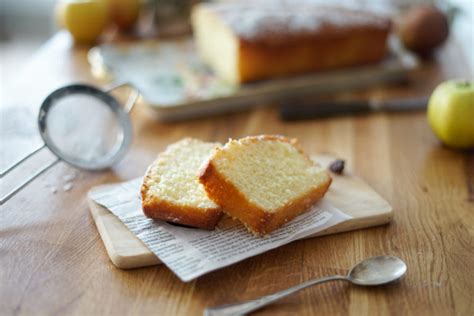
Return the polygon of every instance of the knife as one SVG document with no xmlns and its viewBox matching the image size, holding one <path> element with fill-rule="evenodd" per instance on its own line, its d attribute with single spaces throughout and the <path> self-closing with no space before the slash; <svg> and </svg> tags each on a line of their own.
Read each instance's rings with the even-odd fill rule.
<svg viewBox="0 0 474 316">
<path fill-rule="evenodd" d="M 398 99 L 390 99 L 384 100 L 374 99 L 355 101 L 327 101 L 308 104 L 301 103 L 298 101 L 290 101 L 280 105 L 279 110 L 281 119 L 287 121 L 292 121 L 319 118 L 324 118 L 336 116 L 363 114 L 374 111 L 397 112 L 408 111 L 425 110 L 429 101 L 429 97 L 421 97 Z"/>
</svg>

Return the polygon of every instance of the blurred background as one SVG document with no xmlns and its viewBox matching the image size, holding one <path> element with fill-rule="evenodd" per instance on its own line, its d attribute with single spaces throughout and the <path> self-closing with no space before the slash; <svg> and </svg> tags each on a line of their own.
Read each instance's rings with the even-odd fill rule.
<svg viewBox="0 0 474 316">
<path fill-rule="evenodd" d="M 55 19 L 54 9 L 58 0 L 0 0 L 0 46 L 1 52 L 0 61 L 2 88 L 5 78 L 10 78 L 21 65 L 21 60 L 28 58 L 33 51 L 34 51 L 53 34 L 58 30 Z M 448 2 L 461 10 L 455 21 L 453 26 L 454 32 L 452 32 L 463 49 L 464 53 L 468 60 L 472 72 L 474 72 L 474 0 L 448 0 Z"/>
<path fill-rule="evenodd" d="M 6 97 L 12 94 L 11 89 L 15 86 L 15 82 L 24 78 L 25 74 L 21 71 L 25 65 L 44 43 L 62 28 L 59 24 L 65 24 L 64 19 L 65 13 L 61 9 L 66 4 L 77 2 L 70 0 L 31 0 L 27 1 L 9 0 L 0 0 L 0 105 L 14 104 Z M 87 41 L 86 47 L 109 42 L 110 34 L 121 36 L 133 36 L 144 39 L 160 36 L 182 34 L 190 31 L 189 23 L 182 21 L 187 21 L 190 7 L 199 0 L 105 0 L 92 2 L 106 3 L 111 12 L 120 12 L 122 16 L 112 13 L 113 23 L 109 21 L 98 36 L 98 40 Z M 449 40 L 457 42 L 470 68 L 467 72 L 470 78 L 474 77 L 474 0 L 334 0 L 329 3 L 343 6 L 355 4 L 364 7 L 377 7 L 386 11 L 388 15 L 396 17 L 400 20 L 401 12 L 408 12 L 410 7 L 414 7 L 418 4 L 436 4 L 452 22 L 449 32 Z M 94 31 L 90 21 L 101 21 L 101 16 L 94 7 L 76 21 L 76 30 L 82 31 L 86 29 Z M 425 34 L 432 34 L 430 27 L 424 27 Z M 162 65 L 155 67 L 147 63 L 146 68 L 159 69 Z M 152 90 L 158 94 L 163 94 L 154 85 Z M 309 0 L 326 4 L 325 0 Z M 220 0 L 224 1 L 252 1 L 250 0 Z M 3 125 L 6 126 L 7 119 L 3 116 Z M 421 82 L 427 79 L 422 77 Z M 441 41 L 439 46 L 444 45 Z"/>
<path fill-rule="evenodd" d="M 0 62 L 2 89 L 4 86 L 4 82 L 10 78 L 21 65 L 22 60 L 26 59 L 50 37 L 58 30 L 54 12 L 55 7 L 58 0 L 31 0 L 27 1 L 9 0 L 0 0 L 0 49 L 1 51 Z M 474 0 L 446 0 L 451 4 L 460 9 L 459 13 L 454 22 L 452 33 L 462 48 L 471 68 L 471 73 L 474 72 Z M 157 0 L 157 2 L 170 2 L 169 1 Z M 171 0 L 172 2 L 180 0 Z M 339 1 L 332 1 L 336 3 Z"/>
</svg>

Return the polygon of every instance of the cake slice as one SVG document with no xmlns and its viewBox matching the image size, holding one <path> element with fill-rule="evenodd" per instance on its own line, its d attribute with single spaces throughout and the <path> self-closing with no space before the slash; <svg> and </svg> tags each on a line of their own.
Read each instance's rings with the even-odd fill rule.
<svg viewBox="0 0 474 316">
<path fill-rule="evenodd" d="M 284 76 L 377 62 L 383 59 L 387 52 L 387 39 L 390 29 L 390 20 L 372 12 L 325 5 L 321 5 L 321 1 L 299 0 L 253 0 L 251 1 L 224 1 L 198 4 L 193 7 L 191 18 L 197 49 L 202 58 L 221 79 L 236 84 Z"/>
<path fill-rule="evenodd" d="M 228 214 L 244 223 L 249 230 L 258 235 L 263 235 L 269 233 L 305 211 L 325 194 L 331 182 L 331 178 L 325 170 L 313 162 L 296 144 L 296 140 L 278 136 L 270 136 L 264 135 L 244 138 L 239 140 L 231 140 L 222 147 L 215 149 L 208 163 L 204 166 L 199 179 L 203 185 L 209 197 L 217 203 Z"/>
<path fill-rule="evenodd" d="M 206 229 L 214 229 L 222 214 L 220 207 L 208 197 L 198 178 L 200 168 L 208 159 L 213 149 L 221 144 L 205 142 L 194 139 L 186 138 L 169 146 L 165 151 L 161 153 L 148 169 L 144 178 L 141 189 L 142 205 L 143 211 L 146 216 L 155 219 Z"/>
</svg>

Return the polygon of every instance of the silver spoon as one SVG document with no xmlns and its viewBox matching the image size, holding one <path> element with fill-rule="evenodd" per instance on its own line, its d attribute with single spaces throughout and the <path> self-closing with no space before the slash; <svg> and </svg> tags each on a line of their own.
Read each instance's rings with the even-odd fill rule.
<svg viewBox="0 0 474 316">
<path fill-rule="evenodd" d="M 360 262 L 351 269 L 346 276 L 336 275 L 308 281 L 288 289 L 253 300 L 244 302 L 219 306 L 213 308 L 209 308 L 204 311 L 204 316 L 241 315 L 252 312 L 287 296 L 306 288 L 314 285 L 336 280 L 341 280 L 348 281 L 356 285 L 369 286 L 374 286 L 386 284 L 394 281 L 402 277 L 405 273 L 407 269 L 406 265 L 400 258 L 392 256 L 376 256 L 364 260 Z"/>
</svg>

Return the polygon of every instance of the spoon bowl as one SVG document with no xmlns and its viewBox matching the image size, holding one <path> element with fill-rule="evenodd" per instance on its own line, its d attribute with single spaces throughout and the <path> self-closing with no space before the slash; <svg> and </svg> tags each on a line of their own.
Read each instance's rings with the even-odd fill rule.
<svg viewBox="0 0 474 316">
<path fill-rule="evenodd" d="M 354 266 L 348 273 L 347 278 L 349 281 L 355 284 L 365 286 L 373 286 L 386 284 L 399 279 L 406 273 L 407 267 L 403 261 L 397 257 L 391 256 L 376 256 L 364 260 Z"/>
</svg>

